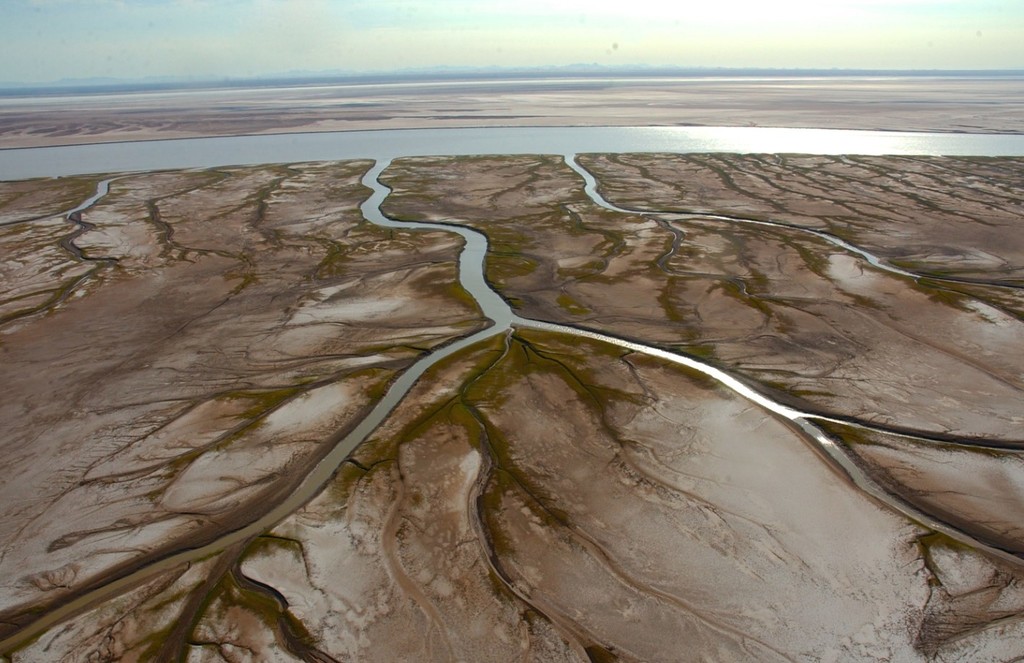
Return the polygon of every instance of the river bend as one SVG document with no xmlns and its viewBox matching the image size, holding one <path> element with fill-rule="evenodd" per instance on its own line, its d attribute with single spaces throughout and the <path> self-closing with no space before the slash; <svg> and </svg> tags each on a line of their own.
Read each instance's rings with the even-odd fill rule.
<svg viewBox="0 0 1024 663">
<path fill-rule="evenodd" d="M 276 505 L 262 517 L 201 547 L 179 552 L 84 594 L 48 613 L 0 644 L 0 650 L 12 647 L 85 608 L 124 591 L 156 573 L 203 558 L 269 530 L 315 496 L 350 455 L 383 422 L 425 372 L 445 358 L 495 335 L 510 333 L 516 327 L 529 328 L 586 338 L 657 358 L 703 374 L 754 404 L 789 422 L 796 429 L 802 432 L 809 445 L 834 469 L 866 493 L 893 510 L 965 544 L 983 550 L 1015 564 L 1022 563 L 1019 557 L 981 542 L 955 528 L 934 519 L 882 489 L 852 459 L 844 449 L 813 423 L 814 419 L 874 428 L 870 424 L 805 412 L 773 400 L 742 379 L 695 357 L 596 331 L 517 316 L 503 298 L 487 283 L 484 270 L 488 243 L 483 233 L 455 223 L 441 223 L 398 221 L 385 216 L 380 207 L 391 191 L 378 179 L 392 160 L 380 159 L 366 173 L 361 181 L 373 192 L 360 206 L 363 215 L 374 224 L 390 228 L 454 232 L 465 240 L 458 262 L 459 281 L 491 323 L 488 327 L 424 355 L 391 383 L 385 395 L 349 433 L 343 436 L 286 500 Z M 566 163 L 584 179 L 586 193 L 595 204 L 613 211 L 630 214 L 655 214 L 676 217 L 708 218 L 788 228 L 809 232 L 855 254 L 881 269 L 916 279 L 922 276 L 888 265 L 875 256 L 826 233 L 775 222 L 717 215 L 620 208 L 601 197 L 595 178 L 570 155 L 565 156 Z M 109 179 L 100 182 L 95 195 L 65 214 L 87 210 L 109 191 Z"/>
</svg>

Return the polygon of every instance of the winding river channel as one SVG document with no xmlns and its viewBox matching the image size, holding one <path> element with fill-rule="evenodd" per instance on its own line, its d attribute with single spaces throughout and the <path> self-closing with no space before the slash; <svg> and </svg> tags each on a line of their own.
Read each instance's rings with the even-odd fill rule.
<svg viewBox="0 0 1024 663">
<path fill-rule="evenodd" d="M 877 500 L 916 521 L 967 544 L 1019 564 L 1020 558 L 982 543 L 960 531 L 933 519 L 883 490 L 855 464 L 843 449 L 812 422 L 816 420 L 869 425 L 801 411 L 773 400 L 742 379 L 694 357 L 591 330 L 520 317 L 486 281 L 484 272 L 488 243 L 483 233 L 452 223 L 403 222 L 385 217 L 380 207 L 391 191 L 378 178 L 391 162 L 390 157 L 378 155 L 375 163 L 362 180 L 373 192 L 360 206 L 367 220 L 384 227 L 452 232 L 461 236 L 465 244 L 459 258 L 459 281 L 491 322 L 491 326 L 423 356 L 396 379 L 370 413 L 345 435 L 285 501 L 281 502 L 257 520 L 205 546 L 178 553 L 84 595 L 43 616 L 0 645 L 4 649 L 25 640 L 74 613 L 136 585 L 140 580 L 187 562 L 194 561 L 265 532 L 314 497 L 356 447 L 373 433 L 425 372 L 440 361 L 484 339 L 511 332 L 518 326 L 583 337 L 660 359 L 702 373 L 756 405 L 791 423 L 829 465 Z M 40 175 L 42 167 L 33 159 L 61 154 L 58 167 L 45 171 L 49 175 L 94 172 L 93 167 L 105 172 L 159 168 L 210 166 L 241 162 L 221 152 L 218 163 L 210 163 L 209 154 L 229 139 L 198 139 L 191 141 L 163 141 L 152 143 L 85 146 L 0 151 L 0 178 L 15 179 Z M 595 204 L 620 213 L 658 215 L 664 218 L 707 218 L 740 223 L 755 223 L 811 233 L 877 267 L 906 278 L 918 279 L 923 276 L 892 266 L 871 253 L 831 235 L 816 230 L 769 221 L 667 210 L 636 210 L 617 207 L 600 196 L 596 179 L 572 156 L 578 152 L 607 150 L 612 145 L 583 142 L 571 151 L 558 141 L 543 148 L 530 140 L 509 151 L 551 154 L 553 147 L 566 155 L 566 163 L 585 180 L 585 192 Z M 124 150 L 123 145 L 159 153 L 168 147 L 175 156 L 182 143 L 204 145 L 204 152 L 185 164 L 179 160 L 101 161 L 99 165 L 82 163 L 92 149 Z M 864 153 L 843 140 L 813 149 L 820 130 L 784 130 L 802 138 L 782 151 L 782 145 L 751 144 L 755 150 L 826 153 Z M 481 130 L 463 133 L 474 140 L 432 152 L 436 154 L 492 153 L 475 138 Z M 95 195 L 65 214 L 83 211 L 107 194 L 110 180 L 101 181 Z M 261 164 L 272 154 L 274 161 L 299 160 L 297 153 L 261 151 Z M 301 160 L 351 158 L 365 154 L 329 155 L 315 151 L 303 154 Z M 1015 144 L 997 143 L 1014 154 L 1024 154 L 1024 136 L 1014 136 Z M 846 132 L 876 136 L 882 142 L 909 138 L 890 132 Z M 987 139 L 993 137 L 932 134 L 938 141 Z M 19 171 L 11 156 L 33 154 Z M 638 151 L 680 151 L 665 143 L 658 150 L 642 144 Z M 991 155 L 982 142 L 974 142 L 976 154 Z M 425 148 L 413 142 L 409 154 L 423 154 Z M 290 141 L 292 136 L 244 137 Z M 708 151 L 708 146 L 696 144 L 684 151 Z M 521 134 L 521 130 L 496 130 L 504 135 Z M 411 138 L 412 132 L 372 132 L 379 135 L 400 133 Z M 432 134 L 451 136 L 451 130 L 434 130 Z M 750 150 L 720 148 L 716 151 L 737 152 Z"/>
</svg>

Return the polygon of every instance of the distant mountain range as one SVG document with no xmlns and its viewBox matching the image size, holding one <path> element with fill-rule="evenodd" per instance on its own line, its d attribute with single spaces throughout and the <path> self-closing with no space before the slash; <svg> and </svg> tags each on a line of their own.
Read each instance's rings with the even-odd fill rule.
<svg viewBox="0 0 1024 663">
<path fill-rule="evenodd" d="M 437 67 L 398 70 L 387 72 L 356 72 L 340 70 L 310 71 L 290 71 L 252 77 L 202 77 L 156 76 L 141 78 L 67 78 L 43 83 L 8 82 L 0 81 L 0 94 L 14 95 L 33 94 L 52 94 L 70 91 L 82 92 L 86 91 L 105 92 L 186 89 L 199 89 L 319 85 L 326 84 L 375 84 L 464 80 L 588 78 L 635 77 L 860 77 L 868 76 L 931 77 L 1024 77 L 1024 70 L 895 70 L 861 69 L 702 68 L 695 68 L 637 65 L 613 66 L 581 63 L 561 66 L 531 67 Z"/>
</svg>

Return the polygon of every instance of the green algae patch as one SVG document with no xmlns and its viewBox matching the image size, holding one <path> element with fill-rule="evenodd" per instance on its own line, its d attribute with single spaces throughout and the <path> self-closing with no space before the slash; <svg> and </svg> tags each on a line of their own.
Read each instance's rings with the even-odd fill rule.
<svg viewBox="0 0 1024 663">
<path fill-rule="evenodd" d="M 573 315 L 586 315 L 592 312 L 591 310 L 579 302 L 566 292 L 562 292 L 556 299 L 557 304 L 564 310 Z"/>
<path fill-rule="evenodd" d="M 312 648 L 316 641 L 302 623 L 289 611 L 288 607 L 274 590 L 244 576 L 236 567 L 231 572 L 226 573 L 212 592 L 203 612 L 203 616 L 194 630 L 192 636 L 192 641 L 200 641 L 196 632 L 203 628 L 203 622 L 215 621 L 226 625 L 230 624 L 230 612 L 240 609 L 249 613 L 257 619 L 265 629 L 276 634 L 279 642 L 289 651 L 296 653 Z"/>
<path fill-rule="evenodd" d="M 535 273 L 539 266 L 539 261 L 524 255 L 489 252 L 486 261 L 486 275 L 489 281 L 505 286 L 513 279 L 525 277 Z"/>
<path fill-rule="evenodd" d="M 686 344 L 678 346 L 679 351 L 705 361 L 717 360 L 716 349 L 713 344 L 705 343 L 695 343 L 693 344 Z"/>
<path fill-rule="evenodd" d="M 351 274 L 352 267 L 348 249 L 335 242 L 329 242 L 326 249 L 326 253 L 318 265 L 314 274 L 314 278 L 318 280 L 327 280 L 342 277 Z"/>
<path fill-rule="evenodd" d="M 241 560 L 257 559 L 272 556 L 279 550 L 286 551 L 293 560 L 301 565 L 303 560 L 303 544 L 297 540 L 273 534 L 265 534 L 255 538 L 249 545 L 240 557 Z"/>
<path fill-rule="evenodd" d="M 423 410 L 402 426 L 397 433 L 386 436 L 375 434 L 360 445 L 352 454 L 352 458 L 364 466 L 371 465 L 381 458 L 393 458 L 397 456 L 397 448 L 406 441 L 414 438 L 441 417 L 454 421 L 462 420 L 461 414 L 452 412 L 452 407 L 458 400 L 465 385 L 473 382 L 480 376 L 486 373 L 505 352 L 505 337 L 499 333 L 445 358 L 429 368 L 419 380 L 417 385 L 430 385 L 439 383 L 452 382 L 447 376 L 454 374 L 459 377 L 454 381 L 458 386 L 434 401 L 424 403 L 416 399 L 420 389 L 416 386 L 403 401 L 405 407 L 414 407 L 416 403 Z M 401 407 L 392 417 L 401 416 Z"/>
<path fill-rule="evenodd" d="M 272 390 L 262 391 L 245 391 L 233 392 L 227 397 L 237 399 L 243 399 L 253 404 L 240 414 L 240 418 L 253 420 L 262 417 L 291 399 L 299 395 L 304 390 L 300 385 Z"/>
</svg>

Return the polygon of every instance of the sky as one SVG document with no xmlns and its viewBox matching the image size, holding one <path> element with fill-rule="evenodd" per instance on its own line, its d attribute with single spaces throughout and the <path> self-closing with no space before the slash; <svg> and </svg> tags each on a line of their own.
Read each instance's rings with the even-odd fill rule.
<svg viewBox="0 0 1024 663">
<path fill-rule="evenodd" d="M 716 67 L 918 69 L 1024 69 L 1024 0 L 706 0 L 699 2 L 684 0 L 337 0 L 0 0 L 0 81 L 30 83 L 97 77 L 136 79 L 147 77 L 244 78 L 295 72 L 341 71 L 367 73 L 438 67 L 528 67 L 575 64 Z"/>
</svg>

